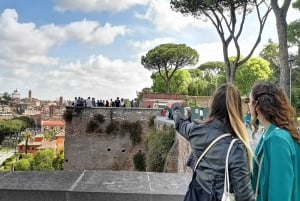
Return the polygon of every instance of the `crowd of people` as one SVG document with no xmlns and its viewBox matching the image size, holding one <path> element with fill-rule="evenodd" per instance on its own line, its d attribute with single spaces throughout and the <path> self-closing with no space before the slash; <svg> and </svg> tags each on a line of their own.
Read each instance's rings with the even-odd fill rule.
<svg viewBox="0 0 300 201">
<path fill-rule="evenodd" d="M 115 99 L 105 100 L 99 99 L 97 100 L 93 97 L 87 97 L 87 99 L 85 99 L 81 97 L 75 97 L 74 102 L 73 100 L 72 105 L 80 107 L 132 107 L 137 107 L 137 103 L 136 99 L 133 99 L 130 101 L 130 106 L 129 105 L 128 103 L 127 105 L 124 98 L 115 97 L 117 98 Z"/>
</svg>

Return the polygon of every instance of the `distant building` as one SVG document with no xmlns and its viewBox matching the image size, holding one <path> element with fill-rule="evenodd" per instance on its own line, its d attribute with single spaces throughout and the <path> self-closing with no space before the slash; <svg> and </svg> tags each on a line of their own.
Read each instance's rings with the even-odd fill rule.
<svg viewBox="0 0 300 201">
<path fill-rule="evenodd" d="M 35 155 L 38 151 L 47 149 L 51 148 L 58 151 L 64 149 L 65 133 L 65 131 L 61 131 L 59 134 L 55 135 L 55 139 L 50 141 L 46 140 L 42 134 L 34 136 L 34 138 L 29 140 L 28 143 L 27 153 L 30 153 Z M 26 153 L 26 144 L 25 140 L 23 141 L 17 145 L 18 152 L 21 153 Z"/>
<path fill-rule="evenodd" d="M 161 108 L 161 106 L 164 106 L 172 102 L 172 103 L 177 102 L 184 103 L 186 95 L 177 94 L 173 94 L 157 93 L 144 93 L 140 104 L 140 107 L 147 108 Z"/>
<path fill-rule="evenodd" d="M 41 130 L 42 132 L 48 130 L 65 130 L 65 122 L 62 120 L 42 120 L 41 123 Z"/>
</svg>

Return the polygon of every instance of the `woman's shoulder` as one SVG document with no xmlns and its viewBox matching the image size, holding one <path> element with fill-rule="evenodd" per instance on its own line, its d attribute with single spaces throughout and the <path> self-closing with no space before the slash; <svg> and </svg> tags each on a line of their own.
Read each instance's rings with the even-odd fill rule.
<svg viewBox="0 0 300 201">
<path fill-rule="evenodd" d="M 273 144 L 280 143 L 286 143 L 290 145 L 292 145 L 294 140 L 293 140 L 292 136 L 288 130 L 282 128 L 276 127 L 273 131 L 269 133 L 270 134 L 266 136 L 264 140 Z"/>
</svg>

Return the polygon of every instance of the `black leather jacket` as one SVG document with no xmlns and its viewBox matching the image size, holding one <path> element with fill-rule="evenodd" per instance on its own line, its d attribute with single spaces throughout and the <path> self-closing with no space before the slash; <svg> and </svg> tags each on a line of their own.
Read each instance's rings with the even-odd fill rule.
<svg viewBox="0 0 300 201">
<path fill-rule="evenodd" d="M 223 138 L 219 141 L 211 148 L 200 162 L 196 170 L 196 180 L 205 191 L 210 194 L 214 192 L 215 196 L 220 200 L 223 193 L 224 186 L 225 161 L 228 148 L 232 138 L 231 136 Z M 192 152 L 187 164 L 193 169 L 198 158 L 214 139 L 227 132 L 223 124 L 220 120 L 216 119 L 207 124 L 203 124 L 189 121 L 182 117 L 179 111 L 174 111 L 173 116 L 175 123 L 176 130 L 185 138 L 190 142 Z M 248 162 L 248 158 L 245 146 L 239 139 L 238 141 L 234 143 L 229 156 L 229 170 L 231 187 L 230 188 L 235 194 L 237 201 L 255 201 L 254 195 L 251 186 L 251 171 Z"/>
</svg>

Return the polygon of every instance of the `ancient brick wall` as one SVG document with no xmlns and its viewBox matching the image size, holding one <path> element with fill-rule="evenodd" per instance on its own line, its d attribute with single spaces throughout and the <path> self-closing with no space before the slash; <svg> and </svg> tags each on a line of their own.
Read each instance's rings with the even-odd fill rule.
<svg viewBox="0 0 300 201">
<path fill-rule="evenodd" d="M 64 170 L 87 170 L 91 169 L 108 170 L 134 170 L 133 156 L 140 151 L 145 153 L 145 145 L 146 137 L 149 132 L 149 121 L 154 116 L 160 115 L 160 110 L 158 109 L 121 108 L 83 108 L 79 109 L 70 107 L 69 110 L 73 110 L 72 120 L 66 121 L 65 150 L 65 157 Z M 141 125 L 142 125 L 141 142 L 135 145 L 130 141 L 129 133 L 115 134 L 117 135 L 104 133 L 105 127 L 113 120 L 118 120 L 120 121 L 127 120 L 131 122 L 140 121 Z M 87 125 L 93 118 L 93 117 L 98 114 L 104 115 L 105 121 L 101 126 L 102 132 L 94 131 L 96 132 L 87 132 Z"/>
</svg>

